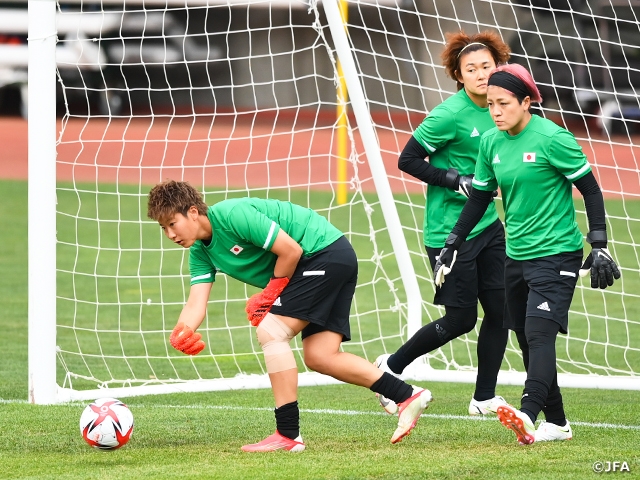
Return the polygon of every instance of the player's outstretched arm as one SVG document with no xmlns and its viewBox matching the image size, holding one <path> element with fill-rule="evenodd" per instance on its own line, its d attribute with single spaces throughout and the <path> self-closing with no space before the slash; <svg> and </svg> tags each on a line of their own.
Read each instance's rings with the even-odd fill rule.
<svg viewBox="0 0 640 480">
<path fill-rule="evenodd" d="M 205 343 L 201 339 L 203 335 L 195 332 L 205 318 L 206 310 L 209 296 L 213 283 L 201 283 L 191 286 L 189 297 L 180 315 L 178 322 L 170 336 L 170 343 L 176 349 L 188 355 L 195 355 L 201 352 L 205 347 Z"/>
<path fill-rule="evenodd" d="M 279 230 L 271 251 L 278 256 L 274 269 L 274 273 L 272 278 L 263 291 L 252 296 L 247 302 L 246 309 L 247 317 L 253 326 L 258 326 L 272 307 L 273 303 L 280 295 L 288 283 L 295 270 L 303 252 L 299 244 L 288 235 L 283 230 Z"/>
</svg>

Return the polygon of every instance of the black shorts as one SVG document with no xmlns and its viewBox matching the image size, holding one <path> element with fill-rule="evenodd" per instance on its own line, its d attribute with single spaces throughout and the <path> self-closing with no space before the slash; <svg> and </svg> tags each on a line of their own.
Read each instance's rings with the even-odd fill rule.
<svg viewBox="0 0 640 480">
<path fill-rule="evenodd" d="M 349 241 L 343 236 L 330 245 L 310 256 L 301 258 L 290 281 L 270 310 L 273 314 L 291 317 L 310 322 L 302 331 L 302 339 L 319 332 L 330 331 L 342 334 L 344 342 L 351 340 L 349 319 L 351 306 L 357 283 L 358 268 L 357 257 Z"/>
<path fill-rule="evenodd" d="M 442 287 L 436 287 L 434 299 L 435 304 L 462 308 L 475 307 L 478 302 L 478 294 L 483 291 L 500 289 L 504 289 L 505 236 L 502 221 L 497 220 L 477 236 L 463 243 L 458 251 L 454 267 L 448 275 Z M 436 258 L 442 249 L 426 247 L 432 269 L 436 266 Z"/>
<path fill-rule="evenodd" d="M 576 286 L 579 270 L 582 263 L 582 249 L 577 251 L 553 255 L 529 260 L 519 261 L 507 257 L 505 264 L 505 293 L 506 299 L 504 327 L 518 331 L 524 331 L 526 317 L 539 317 L 549 319 L 559 324 L 561 333 L 566 334 L 568 327 L 568 313 Z"/>
</svg>

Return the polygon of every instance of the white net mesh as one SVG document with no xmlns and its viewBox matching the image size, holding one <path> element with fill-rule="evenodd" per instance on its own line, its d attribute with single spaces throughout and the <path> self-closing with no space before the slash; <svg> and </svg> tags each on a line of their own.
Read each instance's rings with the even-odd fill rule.
<svg viewBox="0 0 640 480">
<path fill-rule="evenodd" d="M 207 203 L 238 196 L 277 197 L 316 209 L 349 236 L 360 259 L 360 276 L 351 316 L 352 340 L 343 348 L 372 360 L 381 353 L 394 351 L 407 337 L 407 300 L 357 123 L 348 117 L 347 204 L 337 204 L 338 182 L 337 57 L 322 5 L 293 2 L 229 2 L 137 3 L 70 4 L 58 9 L 58 62 L 62 119 L 58 148 L 58 382 L 74 389 L 232 378 L 240 374 L 264 374 L 262 353 L 245 318 L 244 303 L 255 290 L 220 274 L 215 283 L 205 323 L 200 327 L 208 348 L 194 359 L 173 351 L 167 340 L 188 294 L 187 252 L 170 245 L 156 224 L 146 219 L 146 195 L 153 184 L 167 178 L 188 180 L 204 192 Z M 445 76 L 439 57 L 446 31 L 496 29 L 515 52 L 511 60 L 530 67 L 546 99 L 539 113 L 569 126 L 583 147 L 605 192 L 612 252 L 621 266 L 623 279 L 605 292 L 593 291 L 581 281 L 572 306 L 569 335 L 561 338 L 558 356 L 560 372 L 632 376 L 640 374 L 640 186 L 638 155 L 640 62 L 635 44 L 640 28 L 632 3 L 558 1 L 534 3 L 451 1 L 426 2 L 349 2 L 348 33 L 360 83 L 365 95 L 423 299 L 423 323 L 437 319 L 442 311 L 431 304 L 434 289 L 422 241 L 424 186 L 397 171 L 398 154 L 427 111 L 455 92 L 455 84 Z M 477 329 L 427 356 L 425 362 L 434 369 L 473 370 Z M 503 368 L 522 371 L 515 341 L 509 347 Z M 577 199 L 581 222 L 586 232 L 582 200 Z"/>
</svg>

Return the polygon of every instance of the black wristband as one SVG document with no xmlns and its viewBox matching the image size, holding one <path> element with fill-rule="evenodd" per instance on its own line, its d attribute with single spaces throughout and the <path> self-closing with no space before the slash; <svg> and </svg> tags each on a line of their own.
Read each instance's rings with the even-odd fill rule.
<svg viewBox="0 0 640 480">
<path fill-rule="evenodd" d="M 445 186 L 450 189 L 457 190 L 459 186 L 459 180 L 460 176 L 458 172 L 455 168 L 451 168 L 447 170 L 445 177 Z"/>
<path fill-rule="evenodd" d="M 607 243 L 607 235 L 606 231 L 601 230 L 592 231 L 588 232 L 586 239 L 587 243 L 591 244 L 591 245 L 604 243 L 605 247 Z M 598 248 L 603 248 L 602 246 Z"/>
<path fill-rule="evenodd" d="M 464 241 L 461 237 L 453 233 L 450 233 L 445 242 L 445 247 L 452 247 L 457 250 L 462 244 Z"/>
</svg>

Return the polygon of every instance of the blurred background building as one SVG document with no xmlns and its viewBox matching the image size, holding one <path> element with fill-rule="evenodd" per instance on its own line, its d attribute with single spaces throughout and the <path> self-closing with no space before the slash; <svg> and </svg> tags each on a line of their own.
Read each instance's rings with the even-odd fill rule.
<svg viewBox="0 0 640 480">
<path fill-rule="evenodd" d="M 211 14 L 204 1 L 171 2 L 148 2 L 130 2 L 60 2 L 57 57 L 59 71 L 58 112 L 82 115 L 90 111 L 105 115 L 125 115 L 155 111 L 209 112 L 227 108 L 250 108 L 304 102 L 299 95 L 316 95 L 317 88 L 293 88 L 278 82 L 279 72 L 296 68 L 299 78 L 301 71 L 323 72 L 330 78 L 333 70 L 326 59 L 318 61 L 311 48 L 292 59 L 279 59 L 275 50 L 280 44 L 283 52 L 315 42 L 308 27 L 316 21 L 304 2 L 277 1 L 234 6 L 235 1 L 208 1 L 230 5 Z M 607 116 L 640 118 L 637 95 L 640 85 L 640 2 L 633 0 L 548 0 L 497 2 L 457 0 L 381 0 L 400 7 L 400 13 L 389 8 L 387 17 L 361 3 L 350 17 L 350 33 L 372 110 L 385 103 L 400 104 L 396 101 L 386 102 L 393 93 L 392 83 L 401 79 L 385 79 L 387 85 L 381 89 L 381 72 L 397 72 L 398 68 L 386 69 L 380 59 L 366 54 L 369 49 L 389 48 L 392 63 L 405 56 L 421 59 L 429 67 L 420 72 L 408 67 L 401 75 L 416 77 L 427 92 L 395 91 L 410 105 L 413 101 L 417 109 L 430 109 L 455 90 L 454 82 L 445 77 L 439 58 L 446 32 L 462 29 L 471 33 L 488 27 L 498 31 L 514 50 L 512 60 L 530 68 L 542 91 L 546 113 L 561 112 L 565 122 L 582 114 L 595 115 L 607 109 Z M 26 113 L 27 1 L 0 2 L 0 114 Z M 357 24 L 375 25 L 378 21 L 407 39 L 390 45 L 387 36 L 374 37 L 359 30 Z M 335 98 L 335 85 L 330 80 L 320 89 L 327 98 Z M 297 35 L 276 27 L 291 24 L 304 26 Z M 412 36 L 428 38 L 427 49 L 423 40 L 411 40 Z M 227 35 L 236 30 L 245 34 Z M 245 90 L 242 84 L 254 84 Z"/>
</svg>

